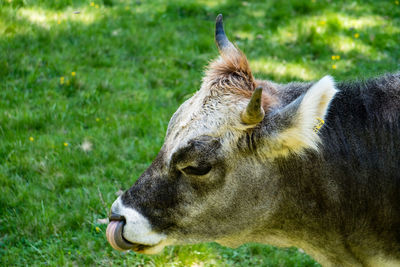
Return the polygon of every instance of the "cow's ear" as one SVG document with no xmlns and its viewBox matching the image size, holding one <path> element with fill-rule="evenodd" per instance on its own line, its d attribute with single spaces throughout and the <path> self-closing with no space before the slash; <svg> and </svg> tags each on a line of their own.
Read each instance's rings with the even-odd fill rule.
<svg viewBox="0 0 400 267">
<path fill-rule="evenodd" d="M 265 125 L 269 138 L 268 142 L 270 146 L 270 151 L 276 155 L 286 155 L 290 153 L 301 153 L 306 149 L 317 149 L 320 142 L 319 131 L 323 126 L 326 115 L 328 111 L 329 105 L 337 91 L 332 77 L 326 75 L 303 94 L 286 106 L 271 115 L 270 120 L 270 125 Z"/>
</svg>

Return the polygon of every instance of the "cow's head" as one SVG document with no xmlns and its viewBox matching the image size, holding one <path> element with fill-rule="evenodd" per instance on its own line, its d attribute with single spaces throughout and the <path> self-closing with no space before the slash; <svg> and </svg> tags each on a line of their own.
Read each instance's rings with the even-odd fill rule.
<svg viewBox="0 0 400 267">
<path fill-rule="evenodd" d="M 123 250 L 130 249 L 144 253 L 156 253 L 168 244 L 183 244 L 214 241 L 227 245 L 235 246 L 244 242 L 255 241 L 255 237 L 260 228 L 265 225 L 276 210 L 281 197 L 277 183 L 280 177 L 273 163 L 279 157 L 285 157 L 291 153 L 300 154 L 306 149 L 318 149 L 319 139 L 315 126 L 325 117 L 330 102 L 336 92 L 332 78 L 326 77 L 317 82 L 298 86 L 291 84 L 285 86 L 265 81 L 258 81 L 254 79 L 245 55 L 226 38 L 222 23 L 222 16 L 218 15 L 216 22 L 215 38 L 221 56 L 211 63 L 207 70 L 200 90 L 192 97 L 180 106 L 171 119 L 167 131 L 164 144 L 155 160 L 132 187 L 116 200 L 112 206 L 111 222 L 108 228 L 107 235 L 112 247 Z"/>
</svg>

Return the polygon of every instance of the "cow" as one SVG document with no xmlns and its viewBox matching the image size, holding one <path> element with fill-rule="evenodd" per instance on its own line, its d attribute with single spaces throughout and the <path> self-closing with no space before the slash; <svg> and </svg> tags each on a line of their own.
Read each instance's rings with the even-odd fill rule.
<svg viewBox="0 0 400 267">
<path fill-rule="evenodd" d="M 140 253 L 151 254 L 160 252 L 165 246 L 213 241 L 229 247 L 236 247 L 248 242 L 257 242 L 281 247 L 294 246 L 301 248 L 325 266 L 400 266 L 400 72 L 358 82 L 335 82 L 331 76 L 326 76 L 315 82 L 281 84 L 254 78 L 245 55 L 225 35 L 221 14 L 216 17 L 215 39 L 220 55 L 207 68 L 200 89 L 179 107 L 169 122 L 164 143 L 155 159 L 133 186 L 116 199 L 112 205 L 107 233 L 108 242 L 117 250 L 132 250 Z"/>
</svg>

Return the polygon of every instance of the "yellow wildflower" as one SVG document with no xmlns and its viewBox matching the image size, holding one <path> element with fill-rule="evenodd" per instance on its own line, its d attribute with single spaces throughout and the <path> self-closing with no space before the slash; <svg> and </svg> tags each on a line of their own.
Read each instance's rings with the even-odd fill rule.
<svg viewBox="0 0 400 267">
<path fill-rule="evenodd" d="M 60 84 L 64 84 L 65 78 L 64 77 L 60 77 Z"/>
<path fill-rule="evenodd" d="M 75 77 L 76 76 L 76 72 L 71 72 L 71 76 Z"/>
<path fill-rule="evenodd" d="M 59 20 L 58 19 L 57 24 L 61 24 L 61 20 Z"/>
<path fill-rule="evenodd" d="M 359 33 L 355 33 L 354 36 L 355 38 L 359 38 L 360 34 L 359 36 Z"/>
<path fill-rule="evenodd" d="M 69 144 L 67 142 L 64 142 L 63 144 L 66 148 Z"/>
<path fill-rule="evenodd" d="M 320 25 L 325 25 L 326 23 L 326 21 L 320 21 Z"/>
<path fill-rule="evenodd" d="M 98 227 L 94 228 L 96 229 L 96 232 L 100 232 L 100 228 Z"/>
<path fill-rule="evenodd" d="M 332 69 L 336 69 L 338 67 L 335 65 L 336 64 L 332 65 Z"/>
<path fill-rule="evenodd" d="M 336 58 L 335 54 L 334 56 L 333 54 L 331 57 L 332 60 L 335 60 Z"/>
<path fill-rule="evenodd" d="M 337 55 L 336 58 L 336 60 L 340 60 L 340 55 Z"/>
<path fill-rule="evenodd" d="M 92 2 L 91 1 L 90 6 L 94 7 L 96 5 L 94 4 L 96 3 Z"/>
<path fill-rule="evenodd" d="M 33 137 L 29 137 L 29 139 L 32 143 L 34 140 L 34 138 Z"/>
</svg>

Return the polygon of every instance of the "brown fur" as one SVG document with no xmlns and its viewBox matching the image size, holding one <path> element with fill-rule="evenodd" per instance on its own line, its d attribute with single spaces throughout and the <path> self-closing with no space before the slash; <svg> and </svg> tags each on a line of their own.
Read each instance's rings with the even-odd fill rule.
<svg viewBox="0 0 400 267">
<path fill-rule="evenodd" d="M 277 106 L 279 102 L 278 99 L 278 95 L 277 97 L 278 92 L 275 86 L 271 83 L 267 81 L 263 80 L 256 80 L 256 87 L 262 87 L 263 89 L 262 102 L 262 106 L 265 112 L 266 112 L 273 107 Z"/>
<path fill-rule="evenodd" d="M 230 93 L 250 99 L 252 94 L 256 87 L 260 86 L 263 88 L 262 101 L 262 106 L 265 112 L 271 109 L 271 107 L 277 104 L 276 90 L 273 85 L 264 81 L 256 81 L 253 76 L 248 62 L 246 57 L 238 48 L 227 51 L 221 52 L 221 56 L 215 60 L 211 62 L 206 71 L 206 75 L 203 82 L 207 82 L 210 86 L 210 90 L 216 90 L 219 92 Z"/>
</svg>

